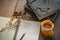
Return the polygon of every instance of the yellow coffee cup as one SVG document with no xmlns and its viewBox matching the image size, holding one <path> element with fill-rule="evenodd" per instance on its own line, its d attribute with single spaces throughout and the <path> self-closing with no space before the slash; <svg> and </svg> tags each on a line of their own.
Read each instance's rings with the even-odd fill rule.
<svg viewBox="0 0 60 40">
<path fill-rule="evenodd" d="M 54 28 L 54 23 L 50 20 L 45 20 L 41 22 L 41 33 L 45 36 L 53 36 L 54 34 L 53 30 Z"/>
</svg>

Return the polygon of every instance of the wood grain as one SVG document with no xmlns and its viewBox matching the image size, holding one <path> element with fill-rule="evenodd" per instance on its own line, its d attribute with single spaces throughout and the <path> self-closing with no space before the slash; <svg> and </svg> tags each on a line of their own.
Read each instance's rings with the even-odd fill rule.
<svg viewBox="0 0 60 40">
<path fill-rule="evenodd" d="M 21 11 L 24 11 L 24 6 L 26 2 L 26 0 L 18 0 L 18 1 L 15 12 L 19 12 L 18 13 Z"/>
<path fill-rule="evenodd" d="M 17 0 L 0 0 L 0 16 L 7 17 L 11 17 L 13 15 L 15 7 Z"/>
</svg>

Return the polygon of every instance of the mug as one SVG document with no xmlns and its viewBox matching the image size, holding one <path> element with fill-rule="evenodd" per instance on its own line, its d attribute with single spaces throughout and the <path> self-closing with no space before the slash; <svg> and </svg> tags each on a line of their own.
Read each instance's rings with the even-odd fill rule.
<svg viewBox="0 0 60 40">
<path fill-rule="evenodd" d="M 41 22 L 41 33 L 45 36 L 53 36 L 54 34 L 54 30 L 53 32 L 54 27 L 54 23 L 50 20 L 45 20 Z"/>
</svg>

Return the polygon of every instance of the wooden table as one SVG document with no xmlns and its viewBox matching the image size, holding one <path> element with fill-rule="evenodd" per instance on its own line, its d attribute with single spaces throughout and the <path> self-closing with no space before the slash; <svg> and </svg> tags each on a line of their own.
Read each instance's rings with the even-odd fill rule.
<svg viewBox="0 0 60 40">
<path fill-rule="evenodd" d="M 15 13 L 13 12 L 18 12 L 18 13 L 23 10 L 24 10 L 24 7 L 26 0 L 0 0 L 0 16 L 6 17 L 10 17 Z"/>
<path fill-rule="evenodd" d="M 13 15 L 15 8 L 17 0 L 0 0 L 0 16 L 7 17 L 11 17 Z"/>
<path fill-rule="evenodd" d="M 22 10 L 24 10 L 24 5 L 26 1 L 27 0 L 18 0 L 19 1 L 17 5 L 16 4 L 17 0 L 4 0 L 0 0 L 0 16 L 9 17 L 11 17 L 13 15 L 15 9 L 15 13 L 16 12 L 18 12 L 18 13 Z M 55 32 L 54 39 L 56 40 L 60 40 L 60 30 L 59 32 L 60 28 L 60 15 L 59 13 L 55 20 L 55 26 L 54 30 Z M 16 9 L 15 8 L 15 6 L 17 6 Z M 35 17 L 35 19 L 36 19 L 36 18 Z M 43 40 L 43 39 L 42 38 L 42 40 Z"/>
<path fill-rule="evenodd" d="M 18 13 L 21 11 L 24 11 L 24 6 L 26 2 L 26 0 L 18 0 L 18 1 L 15 12 L 19 12 Z"/>
</svg>

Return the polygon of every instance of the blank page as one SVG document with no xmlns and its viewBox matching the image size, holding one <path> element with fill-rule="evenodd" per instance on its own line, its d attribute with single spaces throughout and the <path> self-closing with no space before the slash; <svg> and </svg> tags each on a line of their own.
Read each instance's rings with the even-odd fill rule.
<svg viewBox="0 0 60 40">
<path fill-rule="evenodd" d="M 39 36 L 40 28 L 40 22 L 36 22 L 32 21 L 21 20 L 21 22 L 19 26 L 18 32 L 16 38 L 16 40 L 20 40 L 20 39 L 25 32 L 25 36 L 21 39 L 24 40 L 38 40 Z"/>
</svg>

